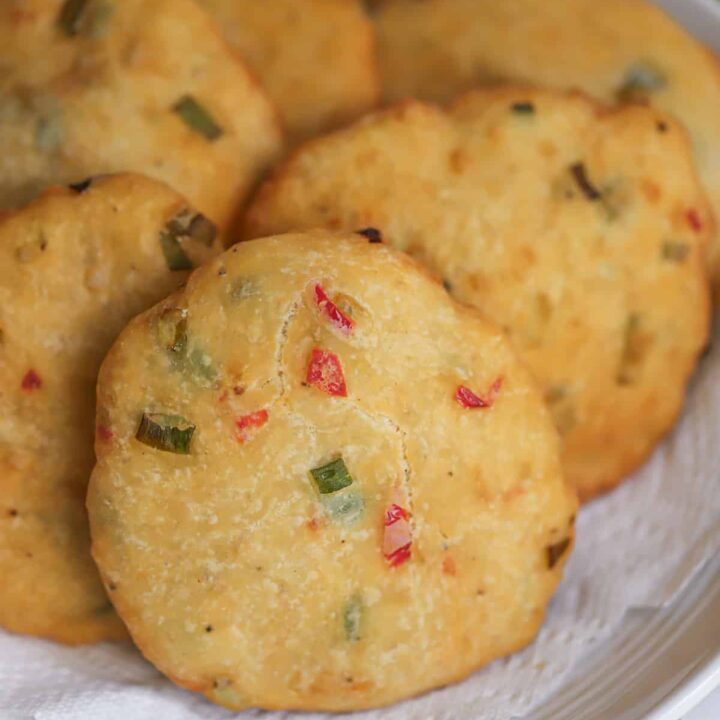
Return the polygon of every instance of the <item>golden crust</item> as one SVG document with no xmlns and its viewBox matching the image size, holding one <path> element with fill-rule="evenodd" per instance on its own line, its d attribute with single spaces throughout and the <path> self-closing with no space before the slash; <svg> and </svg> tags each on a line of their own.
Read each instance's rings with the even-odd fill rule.
<svg viewBox="0 0 720 720">
<path fill-rule="evenodd" d="M 98 461 L 87 493 L 94 554 L 115 606 L 144 655 L 175 682 L 230 708 L 351 710 L 385 704 L 463 678 L 477 668 L 528 643 L 537 632 L 572 541 L 576 497 L 561 476 L 556 433 L 540 395 L 501 332 L 470 309 L 455 303 L 411 258 L 361 237 L 320 232 L 277 237 L 239 244 L 193 274 L 185 288 L 129 323 L 104 361 L 98 383 L 98 408 L 113 430 L 113 442 L 97 445 Z M 178 414 L 195 426 L 188 455 L 163 452 L 136 438 L 142 413 Z M 392 568 L 383 554 L 383 515 L 393 501 L 411 513 L 411 555 L 405 563 Z M 348 395 L 325 393 L 307 373 L 315 348 L 334 355 L 342 370 Z M 341 456 L 354 481 L 349 488 L 321 496 L 308 471 Z M 179 363 L 176 351 L 159 341 L 167 317 L 183 318 L 185 352 L 205 358 L 204 371 Z M 503 381 L 490 408 L 465 409 L 453 397 L 460 383 L 483 393 L 501 376 Z M 348 335 L 334 326 L 316 300 L 317 283 L 354 323 Z M 337 499 L 353 497 L 354 513 L 343 514 Z M 245 421 L 267 412 L 259 424 Z"/>
<path fill-rule="evenodd" d="M 644 106 L 607 109 L 580 95 L 510 87 L 468 93 L 447 112 L 412 100 L 300 148 L 261 189 L 246 214 L 246 237 L 260 236 L 295 228 L 381 228 L 389 243 L 417 257 L 449 284 L 455 297 L 477 307 L 507 329 L 522 356 L 543 386 L 564 439 L 564 468 L 584 500 L 612 487 L 643 461 L 674 422 L 681 407 L 686 384 L 707 338 L 710 311 L 703 250 L 714 231 L 711 213 L 695 174 L 687 138 L 678 123 Z"/>
<path fill-rule="evenodd" d="M 71 36 L 57 23 L 63 0 L 10 0 L 0 8 L 0 43 L 2 47 L 0 90 L 0 206 L 17 207 L 50 184 L 66 184 L 94 174 L 129 170 L 157 177 L 181 191 L 198 208 L 224 228 L 231 223 L 257 179 L 281 150 L 281 131 L 273 105 L 241 61 L 221 37 L 209 17 L 190 0 L 91 0 L 85 7 L 76 34 Z M 195 100 L 221 130 L 219 137 L 209 137 L 185 122 L 174 107 L 189 96 Z"/>
<path fill-rule="evenodd" d="M 356 118 L 376 105 L 380 92 L 373 27 L 358 0 L 271 0 L 198 0 L 218 22 L 230 42 L 257 74 L 280 109 L 291 138 L 295 142 L 338 126 Z"/>
<path fill-rule="evenodd" d="M 375 13 L 384 96 L 387 101 L 410 96 L 425 100 L 448 101 L 459 92 L 481 84 L 514 81 L 561 89 L 580 89 L 605 102 L 615 102 L 632 76 L 658 87 L 648 94 L 654 106 L 678 118 L 689 130 L 694 146 L 696 161 L 716 217 L 720 212 L 720 70 L 717 59 L 659 8 L 644 0 L 608 0 L 600 7 L 595 0 L 514 0 L 508 3 L 491 0 L 384 0 Z M 714 235 L 709 250 L 709 266 L 716 284 L 720 279 L 720 239 Z"/>
<path fill-rule="evenodd" d="M 0 625 L 14 632 L 38 635 L 69 644 L 124 638 L 127 633 L 110 605 L 89 552 L 89 536 L 84 503 L 86 486 L 93 464 L 94 390 L 98 367 L 107 348 L 128 319 L 177 287 L 188 272 L 169 272 L 159 238 L 166 222 L 188 207 L 184 199 L 161 183 L 131 174 L 96 178 L 86 188 L 55 188 L 24 208 L 0 220 L 0 444 L 0 573 L 4 579 L 0 602 Z M 207 247 L 186 248 L 199 260 L 212 254 Z"/>
</svg>

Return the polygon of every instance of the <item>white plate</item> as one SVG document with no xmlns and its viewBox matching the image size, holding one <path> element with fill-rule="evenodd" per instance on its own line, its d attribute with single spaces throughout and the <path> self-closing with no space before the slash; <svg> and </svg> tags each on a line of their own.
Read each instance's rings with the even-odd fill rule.
<svg viewBox="0 0 720 720">
<path fill-rule="evenodd" d="M 637 609 L 632 611 L 613 638 L 579 664 L 570 680 L 526 720 L 679 720 L 720 684 L 720 557 L 706 567 L 693 582 L 669 607 L 662 610 Z"/>
<path fill-rule="evenodd" d="M 570 679 L 552 698 L 524 720 L 680 720 L 720 686 L 720 557 L 710 563 L 670 607 L 659 610 L 638 609 L 631 612 L 618 632 L 606 643 L 578 666 Z M 720 53 L 720 0 L 655 0 L 709 47 Z"/>
</svg>

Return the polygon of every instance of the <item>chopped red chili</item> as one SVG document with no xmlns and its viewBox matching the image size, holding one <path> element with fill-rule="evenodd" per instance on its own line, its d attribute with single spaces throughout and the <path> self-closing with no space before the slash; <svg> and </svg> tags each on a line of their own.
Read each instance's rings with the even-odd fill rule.
<svg viewBox="0 0 720 720">
<path fill-rule="evenodd" d="M 346 383 L 340 362 L 337 356 L 330 352 L 315 348 L 312 351 L 307 371 L 306 383 L 332 396 L 347 397 Z"/>
<path fill-rule="evenodd" d="M 410 515 L 407 510 L 393 502 L 385 512 L 384 522 L 383 554 L 390 567 L 397 567 L 411 558 L 412 539 L 411 529 L 409 521 Z"/>
<path fill-rule="evenodd" d="M 320 284 L 316 284 L 314 288 L 316 302 L 321 311 L 323 312 L 333 326 L 340 332 L 345 335 L 350 335 L 354 326 L 354 322 L 337 307 L 330 299 Z"/>
<path fill-rule="evenodd" d="M 686 218 L 691 228 L 696 232 L 700 232 L 703 227 L 702 221 L 698 212 L 694 209 L 691 209 L 686 212 Z"/>
<path fill-rule="evenodd" d="M 452 557 L 448 555 L 444 557 L 442 565 L 442 570 L 444 574 L 454 576 L 457 574 L 456 566 L 454 561 Z"/>
<path fill-rule="evenodd" d="M 97 434 L 100 439 L 107 442 L 113 438 L 114 434 L 111 429 L 104 425 L 97 425 Z"/>
<path fill-rule="evenodd" d="M 408 512 L 403 508 L 395 503 L 392 503 L 387 510 L 384 517 L 384 524 L 386 527 L 392 525 L 400 520 L 408 520 L 410 516 Z"/>
<path fill-rule="evenodd" d="M 24 376 L 21 383 L 22 389 L 26 391 L 33 391 L 41 388 L 43 383 L 41 378 L 37 372 L 33 369 L 29 369 Z"/>
<path fill-rule="evenodd" d="M 455 395 L 455 399 L 462 407 L 467 409 L 482 408 L 488 408 L 492 407 L 503 384 L 504 379 L 501 375 L 492 383 L 487 392 L 483 395 L 478 395 L 464 385 L 458 386 Z"/>
<path fill-rule="evenodd" d="M 267 422 L 269 415 L 267 409 L 263 409 L 244 416 L 236 420 L 237 433 L 236 438 L 241 443 L 247 442 L 250 438 L 252 429 L 256 429 L 261 427 Z"/>
<path fill-rule="evenodd" d="M 399 566 L 410 559 L 411 555 L 411 541 L 389 555 L 385 556 L 390 566 L 395 567 Z"/>
</svg>

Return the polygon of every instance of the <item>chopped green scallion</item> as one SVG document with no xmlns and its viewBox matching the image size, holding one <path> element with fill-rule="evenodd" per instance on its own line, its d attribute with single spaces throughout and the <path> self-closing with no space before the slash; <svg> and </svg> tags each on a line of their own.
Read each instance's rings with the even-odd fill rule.
<svg viewBox="0 0 720 720">
<path fill-rule="evenodd" d="M 258 286 L 256 281 L 249 277 L 239 277 L 232 280 L 228 288 L 228 291 L 231 297 L 235 300 L 242 301 L 258 293 Z"/>
<path fill-rule="evenodd" d="M 222 129 L 204 107 L 197 102 L 191 95 L 185 95 L 173 106 L 173 110 L 190 129 L 211 141 L 218 139 L 223 133 Z"/>
<path fill-rule="evenodd" d="M 192 218 L 187 229 L 187 235 L 191 238 L 207 247 L 212 247 L 217 235 L 217 228 L 210 220 L 200 213 L 196 213 Z"/>
<path fill-rule="evenodd" d="M 183 249 L 179 241 L 177 236 L 169 232 L 165 229 L 161 234 L 160 239 L 162 250 L 169 269 L 173 271 L 180 271 L 193 269 L 193 264 Z"/>
<path fill-rule="evenodd" d="M 212 362 L 212 360 L 209 355 L 198 348 L 194 348 L 190 353 L 186 355 L 186 362 L 191 372 L 197 381 L 205 381 L 212 385 L 217 379 L 218 373 Z"/>
<path fill-rule="evenodd" d="M 310 470 L 311 475 L 317 486 L 320 494 L 327 494 L 336 492 L 352 484 L 353 480 L 342 458 L 340 457 L 325 465 Z"/>
<path fill-rule="evenodd" d="M 108 0 L 96 0 L 90 10 L 87 24 L 83 29 L 83 34 L 93 39 L 102 39 L 107 33 L 110 25 L 110 21 L 114 12 L 114 5 Z"/>
<path fill-rule="evenodd" d="M 511 109 L 514 114 L 523 115 L 532 115 L 535 111 L 535 107 L 533 103 L 529 102 L 516 102 L 511 105 Z"/>
<path fill-rule="evenodd" d="M 361 638 L 361 631 L 363 612 L 364 608 L 362 599 L 359 594 L 354 594 L 347 602 L 343 611 L 343 627 L 346 640 L 353 642 L 358 642 Z"/>
<path fill-rule="evenodd" d="M 623 84 L 617 92 L 617 99 L 621 102 L 641 102 L 646 101 L 651 93 L 660 90 L 666 86 L 667 78 L 659 68 L 647 62 L 638 62 L 628 68 Z"/>
<path fill-rule="evenodd" d="M 179 454 L 189 454 L 191 441 L 196 427 L 184 418 L 180 416 L 160 413 L 143 413 L 141 421 L 135 438 L 144 444 L 159 450 Z"/>
<path fill-rule="evenodd" d="M 58 17 L 58 25 L 65 34 L 70 37 L 77 35 L 79 31 L 83 13 L 87 4 L 87 0 L 65 0 Z"/>
<path fill-rule="evenodd" d="M 322 503 L 326 510 L 334 520 L 347 524 L 351 524 L 360 518 L 364 510 L 364 499 L 360 492 L 351 489 L 344 492 L 340 492 L 322 496 Z"/>
<path fill-rule="evenodd" d="M 641 316 L 636 313 L 630 313 L 627 318 L 623 334 L 623 342 L 619 368 L 616 380 L 618 384 L 623 385 L 631 384 L 635 379 L 637 371 L 645 355 L 648 340 L 646 334 L 641 331 Z"/>
<path fill-rule="evenodd" d="M 661 253 L 662 259 L 677 263 L 681 263 L 685 261 L 689 255 L 690 251 L 689 245 L 683 243 L 667 241 L 662 244 L 662 249 Z"/>
<path fill-rule="evenodd" d="M 214 224 L 203 215 L 188 208 L 185 208 L 179 212 L 167 223 L 166 227 L 167 231 L 178 237 L 186 237 L 199 242 L 208 247 L 212 246 L 217 234 L 217 230 Z"/>
<path fill-rule="evenodd" d="M 174 270 L 186 270 L 194 268 L 193 264 L 182 246 L 181 239 L 187 239 L 198 242 L 207 247 L 211 247 L 217 235 L 217 230 L 214 224 L 204 216 L 189 209 L 185 208 L 167 222 L 160 235 L 161 244 L 169 269 Z"/>
<path fill-rule="evenodd" d="M 162 312 L 158 322 L 158 336 L 161 344 L 173 353 L 184 353 L 187 346 L 187 310 L 178 308 L 168 308 Z"/>
</svg>

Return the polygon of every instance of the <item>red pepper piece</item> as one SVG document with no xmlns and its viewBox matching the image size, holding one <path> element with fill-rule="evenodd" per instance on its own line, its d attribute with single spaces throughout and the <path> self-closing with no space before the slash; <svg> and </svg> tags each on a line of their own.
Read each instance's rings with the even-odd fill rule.
<svg viewBox="0 0 720 720">
<path fill-rule="evenodd" d="M 106 442 L 111 440 L 114 435 L 113 431 L 105 425 L 97 425 L 97 434 L 100 439 Z"/>
<path fill-rule="evenodd" d="M 253 413 L 244 416 L 236 420 L 237 433 L 236 438 L 241 444 L 247 442 L 250 438 L 252 434 L 252 429 L 256 429 L 262 427 L 267 421 L 269 415 L 267 409 L 262 409 Z"/>
<path fill-rule="evenodd" d="M 412 540 L 411 527 L 409 522 L 410 514 L 403 508 L 395 503 L 392 503 L 385 512 L 384 523 L 383 554 L 390 567 L 396 567 L 409 560 L 411 556 Z"/>
<path fill-rule="evenodd" d="M 346 315 L 334 304 L 321 286 L 317 283 L 314 288 L 316 302 L 318 306 L 335 328 L 344 335 L 350 335 L 354 327 L 354 322 Z"/>
<path fill-rule="evenodd" d="M 503 377 L 501 376 L 494 381 L 484 395 L 478 395 L 464 385 L 458 386 L 455 395 L 455 399 L 462 407 L 467 409 L 482 408 L 488 408 L 492 407 L 503 384 Z"/>
<path fill-rule="evenodd" d="M 340 362 L 337 355 L 314 347 L 311 354 L 306 376 L 306 383 L 332 396 L 347 397 L 346 383 Z"/>
<path fill-rule="evenodd" d="M 29 369 L 23 377 L 21 384 L 22 389 L 30 392 L 41 388 L 43 383 L 41 378 L 37 372 L 33 369 Z"/>
<path fill-rule="evenodd" d="M 403 564 L 411 558 L 411 542 L 399 548 L 391 554 L 386 556 L 387 561 L 391 567 L 396 567 Z"/>
<path fill-rule="evenodd" d="M 700 232 L 703 227 L 702 221 L 696 209 L 691 209 L 686 212 L 686 218 L 691 228 L 696 232 Z"/>
<path fill-rule="evenodd" d="M 456 576 L 457 572 L 456 565 L 452 557 L 450 556 L 445 556 L 443 560 L 442 567 L 443 573 L 447 575 Z"/>
<path fill-rule="evenodd" d="M 384 525 L 387 527 L 392 525 L 401 520 L 408 520 L 410 516 L 408 512 L 402 507 L 395 503 L 392 503 L 385 512 L 384 521 Z"/>
</svg>

